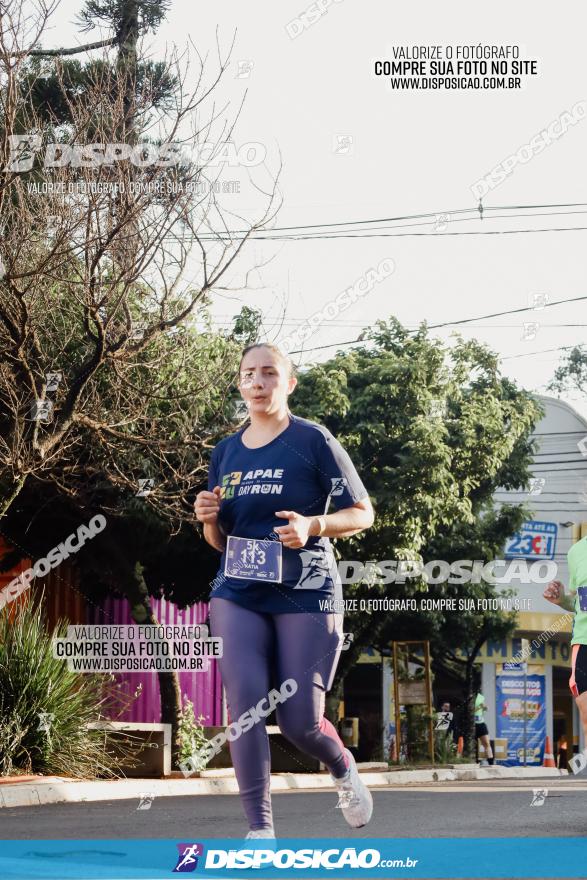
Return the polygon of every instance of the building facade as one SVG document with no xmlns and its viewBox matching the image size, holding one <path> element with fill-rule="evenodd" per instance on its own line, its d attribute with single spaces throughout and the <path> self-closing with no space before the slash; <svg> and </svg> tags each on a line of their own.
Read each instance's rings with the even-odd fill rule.
<svg viewBox="0 0 587 880">
<path fill-rule="evenodd" d="M 531 752 L 544 734 L 548 736 L 556 754 L 566 742 L 568 755 L 583 748 L 585 744 L 577 710 L 568 686 L 571 662 L 570 640 L 572 627 L 572 615 L 545 600 L 541 595 L 548 581 L 555 578 L 568 586 L 567 554 L 572 543 L 587 534 L 587 421 L 568 404 L 552 397 L 539 396 L 545 414 L 535 429 L 536 450 L 532 471 L 533 479 L 527 491 L 499 491 L 494 498 L 497 505 L 526 502 L 531 509 L 532 516 L 520 535 L 506 545 L 504 556 L 511 559 L 524 559 L 537 574 L 533 579 L 517 579 L 510 584 L 526 607 L 518 612 L 518 627 L 513 637 L 500 644 L 485 644 L 481 653 L 482 690 L 488 709 L 486 719 L 491 737 L 499 740 L 511 721 L 508 715 L 510 707 L 515 714 L 519 706 L 520 686 L 526 670 L 527 684 L 526 698 L 534 737 L 528 737 Z M 542 763 L 543 751 L 527 756 L 528 763 Z M 531 646 L 527 670 L 518 662 Z M 541 561 L 551 563 L 551 573 Z"/>
<path fill-rule="evenodd" d="M 495 505 L 526 503 L 532 512 L 521 533 L 507 542 L 503 555 L 508 581 L 496 589 L 513 589 L 522 606 L 517 615 L 517 627 L 511 639 L 483 644 L 477 663 L 481 690 L 488 708 L 485 717 L 498 761 L 513 765 L 542 765 L 546 736 L 562 766 L 571 754 L 586 747 L 579 718 L 568 684 L 571 662 L 570 645 L 573 615 L 544 600 L 542 594 L 549 580 L 556 578 L 568 586 L 567 552 L 574 541 L 587 534 L 587 421 L 566 403 L 548 396 L 537 397 L 545 413 L 533 433 L 536 446 L 529 490 L 495 492 Z M 389 758 L 394 731 L 393 704 L 393 672 L 391 659 L 372 650 L 364 652 L 358 665 L 345 683 L 345 715 L 360 715 L 358 754 L 364 759 L 377 754 Z M 434 705 L 438 709 L 443 701 L 450 701 L 457 721 L 463 695 L 458 685 L 438 675 L 434 683 Z"/>
</svg>

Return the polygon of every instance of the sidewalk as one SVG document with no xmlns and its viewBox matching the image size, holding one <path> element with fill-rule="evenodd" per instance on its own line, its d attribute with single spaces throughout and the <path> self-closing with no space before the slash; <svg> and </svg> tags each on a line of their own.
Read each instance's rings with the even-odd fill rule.
<svg viewBox="0 0 587 880">
<path fill-rule="evenodd" d="M 75 803 L 138 798 L 145 795 L 174 797 L 181 796 L 231 794 L 238 793 L 234 770 L 205 770 L 199 778 L 138 779 L 81 781 L 57 777 L 27 777 L 23 780 L 0 781 L 0 807 L 18 807 L 67 802 Z M 463 764 L 434 769 L 391 771 L 384 769 L 384 765 L 359 764 L 358 767 L 366 784 L 371 788 L 388 788 L 397 785 L 479 780 L 533 778 L 540 779 L 567 776 L 569 771 L 554 768 L 508 767 L 497 765 L 490 767 L 480 767 L 476 764 Z M 271 792 L 298 790 L 335 790 L 328 773 L 279 773 L 271 776 Z"/>
</svg>

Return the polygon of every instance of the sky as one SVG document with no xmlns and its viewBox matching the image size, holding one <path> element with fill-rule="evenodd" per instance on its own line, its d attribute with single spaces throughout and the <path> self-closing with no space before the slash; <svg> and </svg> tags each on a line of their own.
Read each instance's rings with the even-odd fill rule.
<svg viewBox="0 0 587 880">
<path fill-rule="evenodd" d="M 226 326 L 244 303 L 262 311 L 267 337 L 278 343 L 381 262 L 392 269 L 354 303 L 321 323 L 295 359 L 304 364 L 325 359 L 378 319 L 394 315 L 407 327 L 479 318 L 458 328 L 465 337 L 482 340 L 503 357 L 502 371 L 527 389 L 543 394 L 564 352 L 556 349 L 584 342 L 587 321 L 587 300 L 480 320 L 494 313 L 586 296 L 584 246 L 587 224 L 587 181 L 584 171 L 587 137 L 584 37 L 587 15 L 584 2 L 567 2 L 560 17 L 551 3 L 498 0 L 487 7 L 469 2 L 398 4 L 361 0 L 329 2 L 321 16 L 312 16 L 316 7 L 301 0 L 247 4 L 223 0 L 210 4 L 172 0 L 167 20 L 147 44 L 155 58 L 175 48 L 210 53 L 209 70 L 214 70 L 216 28 L 225 47 L 236 33 L 232 58 L 217 94 L 236 109 L 247 92 L 233 140 L 237 146 L 253 142 L 266 157 L 264 163 L 249 169 L 226 169 L 225 178 L 241 180 L 241 193 L 227 195 L 226 206 L 237 215 L 252 216 L 263 201 L 254 184 L 265 188 L 281 161 L 279 188 L 283 204 L 274 226 L 285 227 L 354 222 L 344 237 L 250 242 L 232 279 L 237 288 L 252 263 L 264 264 L 251 275 L 249 289 L 215 295 L 211 309 L 217 327 Z M 393 90 L 387 77 L 374 75 L 374 61 L 393 58 L 393 47 L 474 45 L 519 46 L 520 59 L 536 61 L 537 74 L 523 77 L 520 90 Z M 483 195 L 483 219 L 479 215 L 476 182 L 547 127 L 578 106 L 572 123 L 540 153 L 526 150 L 503 181 Z M 97 32 L 81 36 L 74 22 L 80 4 L 63 0 L 42 41 L 46 48 L 99 38 Z M 564 398 L 587 417 L 587 399 L 571 393 Z M 441 341 L 449 341 L 455 325 L 431 330 Z M 357 229 L 370 230 L 370 237 L 357 237 Z M 384 224 L 355 224 L 385 218 Z"/>
</svg>

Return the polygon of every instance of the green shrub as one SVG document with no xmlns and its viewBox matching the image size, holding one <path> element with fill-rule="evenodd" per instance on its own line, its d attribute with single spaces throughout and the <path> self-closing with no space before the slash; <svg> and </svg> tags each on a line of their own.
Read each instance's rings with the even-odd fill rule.
<svg viewBox="0 0 587 880">
<path fill-rule="evenodd" d="M 31 601 L 8 613 L 8 605 L 0 613 L 0 775 L 25 773 L 52 774 L 81 778 L 122 775 L 121 764 L 133 759 L 134 748 L 110 748 L 106 752 L 104 732 L 87 730 L 88 723 L 106 719 L 104 710 L 124 698 L 112 675 L 82 674 L 68 670 L 66 661 L 52 656 L 52 638 L 66 635 L 67 621 L 61 619 L 51 634 L 43 626 L 43 601 L 35 607 Z"/>
<path fill-rule="evenodd" d="M 458 757 L 456 744 L 454 742 L 452 732 L 439 730 L 435 732 L 435 760 L 442 764 L 447 764 L 454 763 Z"/>
<path fill-rule="evenodd" d="M 193 703 L 187 698 L 182 708 L 181 720 L 179 726 L 180 748 L 179 758 L 180 762 L 184 762 L 191 758 L 197 771 L 204 769 L 207 763 L 207 759 L 202 756 L 200 750 L 208 741 L 202 723 L 204 716 L 200 715 L 196 720 Z"/>
</svg>

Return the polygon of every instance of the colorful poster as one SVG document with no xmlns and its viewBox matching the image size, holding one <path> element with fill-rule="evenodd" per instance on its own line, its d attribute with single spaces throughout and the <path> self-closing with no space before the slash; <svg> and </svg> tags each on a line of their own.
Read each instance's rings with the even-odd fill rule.
<svg viewBox="0 0 587 880">
<path fill-rule="evenodd" d="M 533 521 L 523 522 L 520 531 L 511 537 L 505 546 L 505 558 L 544 559 L 554 559 L 558 529 L 557 524 L 553 522 Z"/>
<path fill-rule="evenodd" d="M 526 718 L 526 766 L 538 766 L 542 765 L 546 732 L 545 676 L 533 673 L 526 676 L 526 693 L 524 689 L 524 676 L 522 668 L 514 669 L 503 668 L 496 676 L 496 738 L 507 739 L 507 758 L 499 763 L 509 766 L 522 766 L 524 762 L 524 714 Z"/>
</svg>

